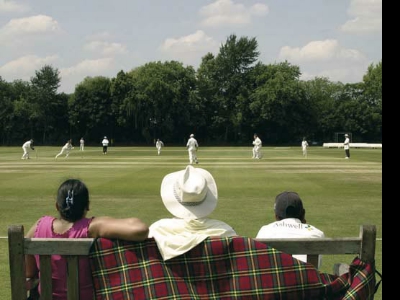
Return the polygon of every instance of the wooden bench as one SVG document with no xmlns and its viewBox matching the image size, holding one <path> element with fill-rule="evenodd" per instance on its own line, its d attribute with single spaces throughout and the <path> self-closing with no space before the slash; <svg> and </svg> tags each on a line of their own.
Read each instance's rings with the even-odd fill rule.
<svg viewBox="0 0 400 300">
<path fill-rule="evenodd" d="M 41 273 L 41 283 L 42 289 L 41 300 L 50 300 L 52 296 L 51 265 L 50 260 L 52 254 L 66 255 L 69 272 L 66 275 L 68 291 L 68 299 L 73 300 L 79 299 L 79 282 L 78 257 L 82 255 L 88 255 L 94 239 L 58 239 L 24 238 L 24 228 L 20 225 L 11 225 L 8 229 L 9 259 L 10 266 L 11 300 L 26 300 L 28 291 L 30 287 L 27 287 L 27 280 L 25 276 L 25 254 L 40 255 Z M 308 261 L 317 266 L 318 255 L 339 255 L 346 254 L 357 255 L 362 261 L 370 263 L 374 266 L 375 262 L 376 232 L 376 227 L 373 225 L 361 225 L 358 237 L 325 238 L 321 239 L 256 239 L 266 244 L 283 252 L 308 255 Z M 336 271 L 340 271 L 337 264 Z"/>
</svg>

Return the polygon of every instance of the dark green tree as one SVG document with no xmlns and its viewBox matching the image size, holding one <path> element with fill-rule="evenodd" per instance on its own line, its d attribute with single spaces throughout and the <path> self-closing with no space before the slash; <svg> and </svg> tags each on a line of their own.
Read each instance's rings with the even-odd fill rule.
<svg viewBox="0 0 400 300">
<path fill-rule="evenodd" d="M 111 91 L 112 101 L 111 105 L 112 119 L 112 126 L 115 130 L 114 135 L 114 139 L 120 143 L 129 144 L 132 137 L 132 133 L 137 129 L 137 124 L 129 123 L 132 119 L 129 117 L 132 112 L 131 108 L 129 104 L 134 102 L 131 100 L 134 96 L 134 87 L 132 77 L 127 73 L 121 70 L 116 77 L 111 79 Z"/>
<path fill-rule="evenodd" d="M 71 137 L 75 139 L 85 136 L 87 141 L 94 140 L 99 141 L 105 134 L 111 139 L 113 138 L 112 125 L 112 100 L 110 88 L 111 86 L 111 81 L 109 78 L 101 76 L 95 77 L 87 77 L 80 83 L 76 86 L 75 93 L 69 98 L 68 107 L 69 121 L 71 126 Z"/>
<path fill-rule="evenodd" d="M 31 87 L 30 83 L 25 81 L 19 80 L 15 80 L 9 84 L 10 90 L 10 98 L 12 105 L 12 112 L 7 116 L 3 116 L 8 120 L 7 123 L 6 128 L 9 128 L 12 132 L 12 137 L 10 137 L 11 143 L 15 144 L 16 143 L 20 144 L 27 140 L 31 138 L 36 138 L 35 133 L 36 126 L 36 122 L 33 116 L 33 104 L 29 100 L 31 93 Z"/>
<path fill-rule="evenodd" d="M 54 132 L 57 128 L 55 121 L 55 117 L 53 113 L 57 108 L 58 103 L 57 98 L 57 91 L 60 85 L 60 78 L 58 69 L 48 65 L 44 65 L 40 70 L 35 72 L 35 76 L 31 77 L 31 93 L 29 97 L 29 101 L 32 106 L 32 113 L 31 117 L 35 122 L 36 128 L 41 132 L 43 144 L 47 142 L 47 134 L 50 132 Z"/>
<path fill-rule="evenodd" d="M 214 138 L 226 142 L 229 140 L 236 141 L 240 138 L 243 124 L 243 109 L 248 103 L 247 101 L 251 93 L 250 85 L 248 77 L 256 62 L 259 55 L 258 49 L 258 44 L 255 38 L 251 38 L 244 37 L 238 38 L 233 34 L 227 38 L 225 43 L 220 47 L 218 55 L 214 59 L 211 54 L 204 57 L 198 72 L 200 74 L 199 81 L 205 81 L 198 84 L 201 86 L 200 95 L 201 99 L 207 99 L 214 102 L 211 107 L 215 110 L 210 124 L 215 134 Z"/>
<path fill-rule="evenodd" d="M 299 79 L 301 74 L 298 66 L 294 66 L 287 62 L 283 62 L 272 65 L 258 65 L 253 76 L 253 82 L 255 83 L 254 92 L 251 96 L 250 110 L 251 110 L 254 128 L 263 139 L 263 141 L 271 143 L 281 143 L 298 142 L 305 134 L 310 133 L 312 124 L 316 123 L 313 115 L 310 110 L 311 104 L 306 96 L 304 88 Z"/>
<path fill-rule="evenodd" d="M 334 141 L 334 132 L 342 130 L 343 119 L 341 115 L 336 113 L 339 100 L 339 98 L 344 88 L 344 84 L 337 82 L 332 82 L 327 78 L 321 77 L 317 77 L 307 81 L 303 81 L 304 88 L 307 98 L 310 103 L 310 111 L 313 115 L 313 119 L 316 120 L 316 124 L 312 124 L 313 128 L 310 128 L 310 132 L 305 133 L 308 140 L 312 140 L 320 142 L 327 141 Z"/>
<path fill-rule="evenodd" d="M 196 81 L 195 72 L 192 67 L 184 67 L 182 63 L 174 61 L 168 61 L 163 63 L 159 62 L 148 63 L 141 67 L 135 69 L 130 72 L 133 81 L 134 89 L 134 95 L 129 98 L 129 103 L 125 103 L 126 108 L 135 119 L 135 123 L 139 124 L 144 142 L 149 143 L 158 137 L 162 138 L 164 142 L 179 140 L 187 135 L 188 127 L 191 127 L 195 116 L 197 117 L 197 109 L 193 101 L 189 104 L 196 90 Z"/>
<path fill-rule="evenodd" d="M 382 142 L 382 79 L 382 60 L 376 64 L 371 64 L 368 68 L 367 73 L 363 76 L 364 99 L 366 102 L 368 110 L 368 117 L 366 118 L 366 122 L 365 127 L 368 128 L 365 136 L 369 141 Z"/>
</svg>

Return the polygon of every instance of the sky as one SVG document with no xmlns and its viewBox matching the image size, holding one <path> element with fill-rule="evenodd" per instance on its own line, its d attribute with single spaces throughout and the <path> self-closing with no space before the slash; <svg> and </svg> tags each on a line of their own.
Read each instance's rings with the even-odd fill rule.
<svg viewBox="0 0 400 300">
<path fill-rule="evenodd" d="M 141 0 L 0 0 L 0 77 L 8 82 L 18 79 L 28 81 L 46 64 L 59 70 L 61 80 L 59 92 L 73 93 L 76 86 L 86 77 L 105 76 L 113 79 L 121 70 L 126 72 L 150 62 L 180 61 L 185 66 L 199 67 L 203 56 L 210 52 L 216 56 L 230 35 L 257 39 L 260 62 L 267 65 L 288 61 L 291 65 L 299 66 L 302 80 L 308 80 L 317 77 L 326 77 L 330 80 L 345 83 L 361 82 L 371 64 L 377 64 L 382 61 L 382 0 Z"/>
</svg>

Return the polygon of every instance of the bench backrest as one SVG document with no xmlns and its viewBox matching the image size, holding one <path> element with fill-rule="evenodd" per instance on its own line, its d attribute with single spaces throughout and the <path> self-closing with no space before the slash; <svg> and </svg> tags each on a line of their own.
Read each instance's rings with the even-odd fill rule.
<svg viewBox="0 0 400 300">
<path fill-rule="evenodd" d="M 9 257 L 10 267 L 11 291 L 11 300 L 25 300 L 27 296 L 26 289 L 25 266 L 25 254 L 40 255 L 41 273 L 41 283 L 42 289 L 41 300 L 52 299 L 51 262 L 50 264 L 51 255 L 56 254 L 63 255 L 67 258 L 68 270 L 68 274 L 66 274 L 68 291 L 68 299 L 79 299 L 79 279 L 78 257 L 82 255 L 88 255 L 94 239 L 60 239 L 24 238 L 24 228 L 20 225 L 11 225 L 8 229 Z M 376 228 L 374 225 L 361 225 L 358 237 L 333 238 L 313 239 L 257 239 L 257 240 L 281 251 L 291 254 L 308 254 L 308 261 L 316 266 L 319 254 L 323 255 L 336 254 L 355 254 L 359 256 L 362 261 L 375 264 Z"/>
</svg>

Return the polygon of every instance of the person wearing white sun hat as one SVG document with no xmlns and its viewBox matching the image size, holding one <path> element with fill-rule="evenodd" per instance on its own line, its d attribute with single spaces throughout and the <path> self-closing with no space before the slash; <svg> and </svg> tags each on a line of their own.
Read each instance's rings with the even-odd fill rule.
<svg viewBox="0 0 400 300">
<path fill-rule="evenodd" d="M 233 228 L 224 222 L 218 220 L 207 218 L 215 209 L 217 205 L 218 197 L 217 185 L 212 175 L 206 170 L 189 165 L 183 170 L 168 174 L 163 178 L 160 191 L 162 200 L 166 208 L 175 217 L 161 219 L 153 223 L 149 228 L 149 237 L 153 237 L 157 244 L 163 259 L 167 260 L 185 253 L 200 243 L 208 237 L 213 236 L 219 236 L 223 237 L 236 236 L 237 234 Z"/>
</svg>

